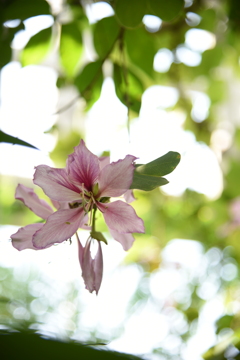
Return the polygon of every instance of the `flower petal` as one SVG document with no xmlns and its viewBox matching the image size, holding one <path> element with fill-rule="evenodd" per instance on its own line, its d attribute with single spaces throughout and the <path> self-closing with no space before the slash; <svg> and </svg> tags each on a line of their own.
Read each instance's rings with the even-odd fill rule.
<svg viewBox="0 0 240 360">
<path fill-rule="evenodd" d="M 110 157 L 108 156 L 101 156 L 103 157 L 99 157 L 100 170 L 102 170 L 105 166 L 110 164 Z"/>
<path fill-rule="evenodd" d="M 101 171 L 99 175 L 98 181 L 99 185 L 99 190 L 98 197 L 110 197 L 114 196 L 115 197 L 120 196 L 124 193 L 129 189 L 133 179 L 134 168 L 133 161 L 137 158 L 131 155 L 126 155 L 125 159 L 114 162 L 104 167 Z"/>
<path fill-rule="evenodd" d="M 39 250 L 33 245 L 32 240 L 32 238 L 35 233 L 45 225 L 42 223 L 37 223 L 35 224 L 31 224 L 26 226 L 19 229 L 15 234 L 11 235 L 12 243 L 13 247 L 20 251 L 26 249 L 30 249 Z"/>
<path fill-rule="evenodd" d="M 132 247 L 133 243 L 135 240 L 132 234 L 122 234 L 109 228 L 109 230 L 112 236 L 116 241 L 120 242 L 124 250 L 126 251 L 130 249 Z"/>
<path fill-rule="evenodd" d="M 98 245 L 98 250 L 93 261 L 93 268 L 95 276 L 95 289 L 97 295 L 100 288 L 102 280 L 103 270 L 103 258 L 102 253 L 101 242 L 99 241 L 97 241 Z"/>
<path fill-rule="evenodd" d="M 82 270 L 82 276 L 84 280 L 86 288 L 87 289 L 92 293 L 95 289 L 97 295 L 99 290 L 101 284 L 103 271 L 103 261 L 101 245 L 99 241 L 97 241 L 98 245 L 98 249 L 95 258 L 93 259 L 91 255 L 90 247 L 93 240 L 92 238 L 89 238 L 84 248 L 78 238 L 79 254 L 79 259 Z"/>
<path fill-rule="evenodd" d="M 48 218 L 46 224 L 38 231 L 34 234 L 33 239 L 33 244 L 37 249 L 41 249 L 45 248 L 49 245 L 56 243 L 60 243 L 70 238 L 78 229 L 83 224 L 85 215 L 83 208 L 78 208 L 74 209 L 63 209 L 57 211 Z"/>
<path fill-rule="evenodd" d="M 99 161 L 98 157 L 91 152 L 87 149 L 83 140 L 81 140 L 80 144 L 74 149 L 74 153 L 69 156 L 67 164 L 68 171 L 71 177 L 75 184 L 79 184 L 80 185 L 84 184 L 84 186 L 88 191 L 92 191 L 92 186 L 96 180 L 99 174 L 100 170 Z"/>
<path fill-rule="evenodd" d="M 124 198 L 127 203 L 130 203 L 136 200 L 136 198 L 135 198 L 132 190 L 127 190 L 124 194 Z"/>
<path fill-rule="evenodd" d="M 103 213 L 104 218 L 109 228 L 116 231 L 120 233 L 131 233 L 135 232 L 140 233 L 144 233 L 144 225 L 142 219 L 137 216 L 135 210 L 129 205 L 121 201 L 116 201 L 112 203 L 103 204 L 97 201 L 97 206 L 99 210 Z"/>
<path fill-rule="evenodd" d="M 45 201 L 40 199 L 39 198 L 34 192 L 33 189 L 27 187 L 21 184 L 18 184 L 15 194 L 15 198 L 22 201 L 26 206 L 38 216 L 43 219 L 47 219 L 53 212 L 53 210 L 49 204 Z"/>
<path fill-rule="evenodd" d="M 42 188 L 45 193 L 52 199 L 59 201 L 65 201 L 72 202 L 80 199 L 80 189 L 70 182 L 67 173 L 65 169 L 57 169 L 44 165 L 38 165 L 36 169 L 34 176 L 33 182 Z"/>
</svg>

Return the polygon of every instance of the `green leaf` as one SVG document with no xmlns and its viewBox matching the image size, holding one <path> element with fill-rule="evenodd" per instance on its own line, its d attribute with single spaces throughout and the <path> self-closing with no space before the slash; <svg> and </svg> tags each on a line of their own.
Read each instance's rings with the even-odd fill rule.
<svg viewBox="0 0 240 360">
<path fill-rule="evenodd" d="M 146 191 L 150 191 L 160 186 L 167 184 L 169 181 L 161 176 L 171 173 L 176 167 L 180 161 L 180 154 L 176 152 L 168 152 L 168 153 L 157 159 L 151 162 L 144 165 L 137 164 L 134 173 L 133 181 L 129 189 L 138 189 Z"/>
<path fill-rule="evenodd" d="M 93 98 L 95 102 L 100 95 L 103 80 L 102 67 L 102 61 L 98 60 L 98 61 L 87 64 L 83 69 L 80 74 L 76 77 L 74 82 L 80 93 L 85 99 L 88 102 L 92 102 Z"/>
<path fill-rule="evenodd" d="M 234 318 L 234 316 L 232 315 L 225 315 L 221 317 L 221 318 L 217 320 L 216 325 L 217 326 L 216 333 L 218 334 L 222 329 L 227 328 L 232 328 L 231 324 Z"/>
<path fill-rule="evenodd" d="M 2 68 L 11 61 L 12 54 L 12 50 L 10 46 L 10 42 L 8 41 L 1 41 L 0 44 L 0 69 Z"/>
<path fill-rule="evenodd" d="M 104 242 L 106 245 L 108 244 L 106 239 L 101 232 L 96 231 L 92 231 L 90 234 L 92 238 L 97 240 L 100 241 Z"/>
<path fill-rule="evenodd" d="M 148 0 L 148 5 L 153 15 L 159 16 L 162 20 L 166 21 L 170 21 L 179 15 L 182 10 L 184 6 L 184 0 L 167 0 L 169 1 L 163 0 Z"/>
<path fill-rule="evenodd" d="M 115 8 L 115 12 L 118 20 L 122 26 L 129 28 L 134 28 L 138 26 L 141 22 L 144 15 L 145 15 L 147 11 L 146 0 L 117 0 L 116 3 Z"/>
<path fill-rule="evenodd" d="M 145 90 L 143 85 L 140 79 L 132 72 L 128 69 L 126 70 L 127 84 L 124 78 L 123 70 L 118 64 L 114 64 L 114 73 L 113 77 L 115 86 L 116 93 L 121 102 L 135 112 L 139 113 L 141 105 L 141 100 L 142 94 Z"/>
<path fill-rule="evenodd" d="M 105 58 L 107 55 L 111 50 L 115 42 L 119 35 L 120 29 L 120 27 L 117 22 L 115 18 L 116 17 L 108 17 L 106 18 L 101 19 L 103 20 L 98 21 L 94 29 L 93 35 L 94 45 L 96 51 L 100 58 Z"/>
<path fill-rule="evenodd" d="M 6 7 L 6 8 L 3 15 L 4 19 L 4 21 L 16 19 L 24 20 L 28 18 L 40 15 L 47 15 L 51 14 L 50 11 L 50 7 L 47 1 L 43 0 L 35 0 L 31 1 L 27 0 L 18 0 L 10 3 L 10 5 Z"/>
<path fill-rule="evenodd" d="M 23 50 L 21 56 L 21 61 L 23 66 L 26 66 L 32 64 L 38 64 L 44 59 L 48 52 L 50 48 L 52 29 L 51 27 L 48 28 L 43 30 L 31 37 L 27 44 Z"/>
<path fill-rule="evenodd" d="M 20 139 L 7 134 L 0 130 L 0 142 L 9 143 L 15 145 L 15 144 L 24 146 L 36 149 L 39 150 L 36 147 Z"/>
<path fill-rule="evenodd" d="M 153 74 L 153 63 L 154 57 L 158 49 L 155 49 L 154 37 L 143 28 L 132 30 L 127 30 L 125 33 L 125 38 L 127 50 L 130 60 L 137 66 L 145 72 L 150 76 L 154 75 Z"/>
<path fill-rule="evenodd" d="M 77 70 L 77 66 L 79 62 L 83 50 L 82 37 L 81 32 L 78 21 L 62 25 L 61 35 L 60 40 L 60 60 L 63 67 L 68 77 L 72 78 L 75 74 Z"/>
<path fill-rule="evenodd" d="M 142 174 L 139 173 L 135 170 L 134 172 L 133 181 L 130 187 L 130 189 L 137 189 L 146 191 L 150 191 L 156 188 L 157 187 L 162 186 L 168 183 L 168 180 L 162 177 L 158 176 L 154 176 Z"/>
<path fill-rule="evenodd" d="M 140 165 L 136 168 L 135 172 L 146 175 L 155 176 L 163 176 L 168 174 L 172 172 L 176 167 L 179 164 L 181 157 L 179 153 L 171 151 L 159 158 L 154 160 L 151 162 L 144 165 Z"/>
</svg>

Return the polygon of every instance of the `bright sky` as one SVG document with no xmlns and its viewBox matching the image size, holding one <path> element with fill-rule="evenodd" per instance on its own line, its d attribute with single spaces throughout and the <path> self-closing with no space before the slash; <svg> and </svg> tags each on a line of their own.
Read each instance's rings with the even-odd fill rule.
<svg viewBox="0 0 240 360">
<path fill-rule="evenodd" d="M 180 196 L 187 187 L 203 193 L 212 198 L 219 196 L 222 190 L 222 175 L 215 153 L 207 146 L 197 142 L 193 134 L 182 130 L 186 114 L 175 111 L 166 111 L 177 102 L 179 95 L 177 90 L 171 87 L 153 86 L 143 93 L 141 114 L 131 123 L 130 140 L 126 128 L 126 109 L 115 96 L 112 79 L 107 78 L 104 83 L 101 98 L 88 113 L 85 125 L 87 145 L 92 152 L 99 154 L 105 150 L 111 150 L 112 161 L 122 158 L 129 153 L 139 157 L 139 162 L 143 163 L 153 160 L 169 151 L 179 151 L 182 156 L 181 163 L 173 173 L 165 177 L 171 182 L 163 188 L 165 193 Z M 55 147 L 56 140 L 52 135 L 42 133 L 51 127 L 57 119 L 54 115 L 59 94 L 55 85 L 57 76 L 55 71 L 45 66 L 30 66 L 23 68 L 16 62 L 12 62 L 2 70 L 1 91 L 2 97 L 0 110 L 1 120 L 1 129 L 11 135 L 16 136 L 39 147 L 40 151 L 0 143 L 1 156 L 0 161 L 1 173 L 30 178 L 33 176 L 34 166 L 41 164 L 53 165 L 47 154 Z M 104 260 L 105 266 L 103 283 L 98 297 L 83 291 L 83 285 L 81 280 L 81 300 L 84 307 L 80 325 L 89 328 L 100 327 L 106 333 L 113 330 L 126 317 L 126 307 L 141 276 L 141 270 L 136 266 L 124 268 L 119 265 L 125 255 L 119 244 L 112 241 L 109 247 L 104 247 Z M 75 245 L 69 246 L 63 244 L 44 251 L 35 252 L 28 250 L 19 253 L 4 240 L 0 242 L 1 252 L 0 265 L 24 271 L 24 264 L 29 263 L 41 268 L 49 282 L 55 282 L 59 285 L 58 296 L 69 281 L 73 279 L 79 282 L 80 272 L 78 261 L 72 261 L 76 253 Z M 160 313 L 157 308 L 148 303 L 128 320 L 125 325 L 125 330 L 120 338 L 109 345 L 112 349 L 140 354 L 149 352 L 161 342 L 166 347 L 179 341 L 177 337 L 169 340 L 169 317 Z M 183 263 L 186 268 L 196 271 L 203 258 L 203 250 L 199 243 L 192 241 L 176 240 L 168 245 L 161 256 L 169 263 L 176 261 L 172 256 L 177 254 L 177 260 Z M 152 275 L 150 283 L 151 293 L 158 302 L 186 281 L 177 271 L 162 268 Z M 207 339 L 203 344 L 197 334 L 182 357 L 186 360 L 200 360 L 199 354 L 215 341 L 213 329 L 210 325 L 207 330 L 200 327 L 200 334 L 204 329 Z M 178 52 L 179 61 L 191 60 L 190 66 L 196 66 L 204 50 L 198 39 L 198 48 L 194 47 L 193 32 L 187 32 L 186 42 Z M 30 36 L 39 30 L 39 26 L 46 27 L 50 20 L 42 18 L 39 23 L 37 19 L 28 21 L 25 33 L 20 34 L 14 41 L 14 48 L 21 48 Z M 203 93 L 190 93 L 196 118 L 201 122 L 206 118 L 209 106 L 208 100 Z M 157 71 L 167 71 L 173 59 L 166 48 L 157 53 L 154 65 Z M 208 309 L 203 310 L 210 316 L 209 325 L 213 324 L 214 320 L 221 315 L 222 309 L 221 300 L 215 299 L 213 294 L 212 302 Z M 1 227 L 1 239 L 9 238 L 9 235 L 17 230 L 13 227 Z M 98 4 L 94 4 L 93 8 L 88 10 L 93 22 Z M 215 39 L 205 38 L 205 46 L 212 47 Z M 57 332 L 58 328 L 51 327 L 49 322 L 49 331 Z M 149 19 L 145 19 L 145 25 L 149 26 Z M 162 25 L 155 21 L 154 27 Z M 184 328 L 184 318 L 180 322 Z M 64 273 L 61 269 L 64 261 Z M 176 319 L 180 314 L 174 313 Z"/>
</svg>

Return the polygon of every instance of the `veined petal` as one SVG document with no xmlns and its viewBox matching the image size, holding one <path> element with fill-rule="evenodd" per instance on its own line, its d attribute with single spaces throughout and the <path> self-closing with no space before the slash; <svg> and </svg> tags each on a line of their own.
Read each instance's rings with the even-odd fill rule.
<svg viewBox="0 0 240 360">
<path fill-rule="evenodd" d="M 11 235 L 12 243 L 13 247 L 20 251 L 23 250 L 27 249 L 31 249 L 38 250 L 33 244 L 32 242 L 32 238 L 34 234 L 44 226 L 44 224 L 42 223 L 38 223 L 34 224 L 31 224 L 26 226 L 19 229 L 15 234 Z"/>
<path fill-rule="evenodd" d="M 57 169 L 44 165 L 38 165 L 36 169 L 34 176 L 33 182 L 41 187 L 46 194 L 52 199 L 63 202 L 63 201 L 72 202 L 81 199 L 80 194 L 80 189 L 76 186 L 70 182 L 67 173 L 65 169 Z"/>
<path fill-rule="evenodd" d="M 99 190 L 98 197 L 115 197 L 120 196 L 126 192 L 129 189 L 133 179 L 134 168 L 133 161 L 137 158 L 131 155 L 126 155 L 125 159 L 114 162 L 104 167 L 101 171 L 98 178 Z"/>
<path fill-rule="evenodd" d="M 33 189 L 27 187 L 21 184 L 18 184 L 15 194 L 15 198 L 22 201 L 26 206 L 38 216 L 43 219 L 47 219 L 53 212 L 53 210 L 49 204 L 45 201 L 40 199 L 39 198 L 34 192 Z"/>
<path fill-rule="evenodd" d="M 81 140 L 80 144 L 74 148 L 74 153 L 69 156 L 67 163 L 67 167 L 71 178 L 75 184 L 79 184 L 81 187 L 83 183 L 86 190 L 91 191 L 92 187 L 98 176 L 100 170 L 99 161 L 98 157 L 91 152 L 87 149 L 83 140 Z"/>
<path fill-rule="evenodd" d="M 42 228 L 34 234 L 33 239 L 33 244 L 37 249 L 41 249 L 45 248 L 49 245 L 56 243 L 60 243 L 70 238 L 78 229 L 82 224 L 84 220 L 85 213 L 83 208 L 78 208 L 74 209 L 65 209 L 59 210 L 52 214 L 47 220 L 47 221 Z"/>
<path fill-rule="evenodd" d="M 132 190 L 127 190 L 124 194 L 124 198 L 127 203 L 130 203 L 136 200 L 136 198 L 135 198 Z"/>
<path fill-rule="evenodd" d="M 126 234 L 122 234 L 109 228 L 109 230 L 112 236 L 116 241 L 120 242 L 124 250 L 126 251 L 130 249 L 132 247 L 133 243 L 135 240 L 132 234 L 128 233 Z"/>
<path fill-rule="evenodd" d="M 104 218 L 109 228 L 116 231 L 120 233 L 131 233 L 135 232 L 140 233 L 144 233 L 144 225 L 142 219 L 138 217 L 134 209 L 129 205 L 121 201 L 116 201 L 112 203 L 103 204 L 97 201 L 97 206 L 99 210 L 103 213 Z"/>
</svg>

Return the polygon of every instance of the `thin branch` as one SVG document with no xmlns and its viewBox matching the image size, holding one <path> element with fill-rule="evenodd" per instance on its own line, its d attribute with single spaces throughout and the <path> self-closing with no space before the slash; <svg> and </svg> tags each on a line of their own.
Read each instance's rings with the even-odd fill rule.
<svg viewBox="0 0 240 360">
<path fill-rule="evenodd" d="M 58 111 L 52 114 L 53 115 L 57 115 L 67 110 L 76 103 L 76 102 L 80 97 L 80 93 L 77 97 L 72 100 L 71 101 L 71 102 L 67 104 L 58 110 L 56 110 Z"/>
</svg>

